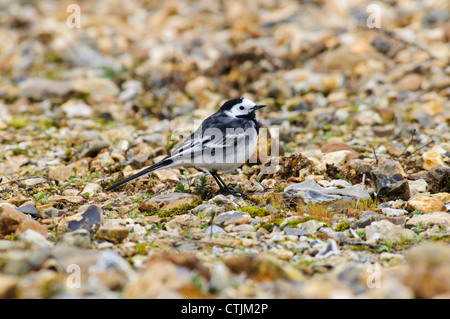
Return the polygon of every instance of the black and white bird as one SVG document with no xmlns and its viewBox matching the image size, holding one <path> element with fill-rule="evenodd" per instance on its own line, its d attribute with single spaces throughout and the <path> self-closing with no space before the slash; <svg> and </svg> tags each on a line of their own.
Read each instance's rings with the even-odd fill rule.
<svg viewBox="0 0 450 319">
<path fill-rule="evenodd" d="M 267 105 L 258 105 L 246 98 L 237 98 L 225 102 L 218 111 L 209 117 L 188 137 L 178 145 L 161 161 L 107 188 L 106 191 L 114 189 L 130 181 L 159 169 L 164 169 L 177 166 L 192 167 L 208 171 L 216 181 L 221 191 L 231 194 L 246 196 L 241 192 L 233 189 L 223 181 L 217 172 L 227 172 L 235 169 L 247 161 L 254 152 L 257 146 L 259 126 L 255 115 L 255 111 Z"/>
</svg>

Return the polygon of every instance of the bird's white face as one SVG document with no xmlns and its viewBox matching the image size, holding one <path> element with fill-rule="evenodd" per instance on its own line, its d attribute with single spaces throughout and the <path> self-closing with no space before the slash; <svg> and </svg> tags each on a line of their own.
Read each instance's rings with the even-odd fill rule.
<svg viewBox="0 0 450 319">
<path fill-rule="evenodd" d="M 230 110 L 228 111 L 230 115 L 237 117 L 238 116 L 244 116 L 249 114 L 250 113 L 255 111 L 255 108 L 256 104 L 250 100 L 246 98 L 243 98 L 241 102 L 236 104 L 232 106 Z"/>
</svg>

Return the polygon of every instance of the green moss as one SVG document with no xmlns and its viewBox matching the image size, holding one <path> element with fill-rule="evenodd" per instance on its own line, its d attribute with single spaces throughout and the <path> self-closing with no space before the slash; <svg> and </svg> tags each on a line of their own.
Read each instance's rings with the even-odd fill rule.
<svg viewBox="0 0 450 319">
<path fill-rule="evenodd" d="M 250 214 L 251 217 L 255 217 L 257 216 L 262 217 L 266 216 L 271 215 L 271 212 L 267 209 L 262 207 L 252 206 L 247 206 L 245 207 L 239 208 L 238 211 L 241 211 Z"/>
<path fill-rule="evenodd" d="M 176 215 L 180 215 L 188 213 L 188 211 L 200 205 L 203 201 L 202 199 L 198 199 L 189 204 L 182 204 L 172 209 L 166 210 L 161 210 L 157 212 L 157 215 L 162 218 L 166 217 L 170 217 Z"/>
<path fill-rule="evenodd" d="M 136 243 L 136 247 L 135 250 L 136 254 L 142 255 L 146 255 L 147 253 L 147 247 L 145 243 Z"/>
<path fill-rule="evenodd" d="M 29 116 L 25 115 L 17 115 L 16 117 L 15 115 L 9 123 L 10 126 L 16 129 L 20 129 L 25 127 L 30 123 L 30 119 Z"/>
<path fill-rule="evenodd" d="M 350 228 L 350 225 L 348 221 L 345 221 L 340 223 L 336 226 L 335 231 L 343 231 Z"/>
</svg>

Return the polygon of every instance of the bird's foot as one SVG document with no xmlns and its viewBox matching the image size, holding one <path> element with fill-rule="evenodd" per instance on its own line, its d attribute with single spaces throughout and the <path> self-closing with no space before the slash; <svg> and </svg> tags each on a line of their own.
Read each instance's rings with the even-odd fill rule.
<svg viewBox="0 0 450 319">
<path fill-rule="evenodd" d="M 247 199 L 248 197 L 246 194 L 239 190 L 233 189 L 229 184 L 225 186 L 227 187 L 223 187 L 219 189 L 216 193 L 216 195 L 221 192 L 223 192 L 227 195 L 230 194 L 235 196 L 239 196 L 244 199 Z"/>
</svg>

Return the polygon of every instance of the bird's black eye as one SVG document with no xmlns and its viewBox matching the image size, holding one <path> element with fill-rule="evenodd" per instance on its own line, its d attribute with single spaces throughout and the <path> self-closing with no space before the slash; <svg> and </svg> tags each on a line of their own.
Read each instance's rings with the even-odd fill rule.
<svg viewBox="0 0 450 319">
<path fill-rule="evenodd" d="M 239 108 L 240 110 L 244 110 L 244 106 L 240 106 Z"/>
</svg>

